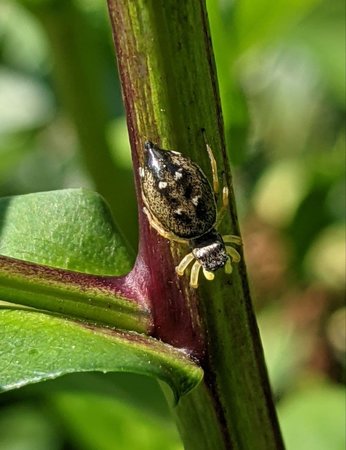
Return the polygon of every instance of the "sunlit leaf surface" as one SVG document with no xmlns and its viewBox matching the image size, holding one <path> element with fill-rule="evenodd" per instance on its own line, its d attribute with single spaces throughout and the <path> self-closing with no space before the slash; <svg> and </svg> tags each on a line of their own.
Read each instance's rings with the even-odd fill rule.
<svg viewBox="0 0 346 450">
<path fill-rule="evenodd" d="M 108 275 L 118 275 L 126 273 L 130 268 L 130 258 L 123 240 L 114 224 L 111 214 L 103 198 L 96 193 L 85 189 L 70 189 L 64 190 L 38 193 L 4 198 L 0 199 L 0 254 L 41 264 L 88 273 Z"/>
<path fill-rule="evenodd" d="M 50 379 L 69 373 L 91 371 L 127 371 L 156 377 L 168 383 L 174 392 L 176 399 L 193 388 L 201 380 L 202 370 L 190 360 L 184 353 L 154 339 L 133 333 L 122 333 L 107 329 L 97 329 L 93 326 L 75 322 L 41 313 L 8 309 L 0 310 L 1 333 L 0 338 L 0 390 L 8 390 L 20 387 L 28 384 Z"/>
</svg>

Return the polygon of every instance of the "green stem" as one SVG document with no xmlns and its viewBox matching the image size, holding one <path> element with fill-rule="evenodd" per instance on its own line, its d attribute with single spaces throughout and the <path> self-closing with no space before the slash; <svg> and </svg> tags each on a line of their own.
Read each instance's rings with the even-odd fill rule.
<svg viewBox="0 0 346 450">
<path fill-rule="evenodd" d="M 112 326 L 119 329 L 128 330 L 149 334 L 151 327 L 151 317 L 144 300 L 140 302 L 126 297 L 130 294 L 123 288 L 127 281 L 125 277 L 104 277 L 79 273 L 60 269 L 56 269 L 11 258 L 0 256 L 0 298 L 5 301 L 28 306 L 82 319 Z"/>
<path fill-rule="evenodd" d="M 219 271 L 213 284 L 202 280 L 199 291 L 189 288 L 187 276 L 178 280 L 173 267 L 178 264 L 184 251 L 179 245 L 159 237 L 149 226 L 140 208 L 141 256 L 151 271 L 149 293 L 154 309 L 154 326 L 158 337 L 167 342 L 183 346 L 198 356 L 205 373 L 204 380 L 192 393 L 182 399 L 175 413 L 186 450 L 220 450 L 239 449 L 260 450 L 283 449 L 283 444 L 272 399 L 258 331 L 251 304 L 245 266 L 243 261 L 230 277 Z M 203 0 L 108 0 L 132 146 L 135 173 L 138 174 L 138 163 L 143 160 L 143 143 L 148 138 L 164 148 L 180 151 L 196 160 L 204 171 L 211 174 L 201 128 L 205 128 L 209 143 L 214 150 L 220 172 L 225 173 L 231 196 L 227 227 L 227 233 L 239 233 L 228 160 L 225 148 L 222 116 L 205 4 Z M 138 198 L 140 203 L 140 190 L 137 176 Z"/>
</svg>

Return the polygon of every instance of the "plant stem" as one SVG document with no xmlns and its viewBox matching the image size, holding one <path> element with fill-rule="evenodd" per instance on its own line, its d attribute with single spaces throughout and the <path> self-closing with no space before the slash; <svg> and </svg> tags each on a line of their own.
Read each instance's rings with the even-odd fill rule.
<svg viewBox="0 0 346 450">
<path fill-rule="evenodd" d="M 148 293 L 153 305 L 154 323 L 154 335 L 170 344 L 188 349 L 198 359 L 205 372 L 204 381 L 193 392 L 183 399 L 174 411 L 186 450 L 219 450 L 240 449 L 259 450 L 282 449 L 283 445 L 272 399 L 257 327 L 252 309 L 244 263 L 240 264 L 231 277 L 218 272 L 212 285 L 203 280 L 198 291 L 189 288 L 187 277 L 178 279 L 174 270 L 184 251 L 180 246 L 162 238 L 149 226 L 142 210 L 141 195 L 138 181 L 138 167 L 143 158 L 143 142 L 149 139 L 166 148 L 180 151 L 197 161 L 204 171 L 211 174 L 201 128 L 205 128 L 209 144 L 213 148 L 219 165 L 231 187 L 230 171 L 225 148 L 222 116 L 205 4 L 202 0 L 187 0 L 181 3 L 174 0 L 108 0 L 132 148 L 139 206 L 140 232 L 140 260 L 149 268 Z M 238 234 L 237 216 L 231 190 L 231 198 L 227 228 Z"/>
<path fill-rule="evenodd" d="M 119 329 L 129 330 L 149 334 L 152 326 L 150 313 L 142 290 L 141 294 L 136 289 L 133 293 L 130 288 L 135 284 L 130 281 L 134 275 L 137 284 L 140 276 L 135 267 L 130 274 L 124 277 L 103 277 L 47 267 L 7 257 L 0 256 L 0 298 L 3 300 L 78 318 L 86 319 L 89 321 L 109 325 Z"/>
</svg>

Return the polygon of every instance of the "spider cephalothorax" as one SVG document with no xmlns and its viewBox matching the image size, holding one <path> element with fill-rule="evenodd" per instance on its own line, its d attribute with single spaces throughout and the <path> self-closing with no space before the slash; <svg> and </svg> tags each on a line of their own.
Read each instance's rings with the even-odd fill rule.
<svg viewBox="0 0 346 450">
<path fill-rule="evenodd" d="M 139 170 L 141 181 L 143 199 L 145 206 L 144 210 L 152 227 L 156 229 L 164 238 L 179 242 L 189 244 L 192 252 L 185 256 L 176 269 L 178 275 L 183 275 L 189 264 L 195 260 L 191 270 L 190 283 L 191 287 L 198 288 L 198 278 L 201 267 L 208 281 L 214 278 L 214 272 L 223 266 L 228 274 L 232 271 L 231 262 L 239 262 L 241 255 L 232 247 L 225 244 L 229 243 L 242 244 L 238 236 L 230 235 L 222 236 L 215 230 L 222 218 L 228 204 L 228 187 L 223 187 L 223 204 L 218 214 L 215 199 L 218 193 L 219 187 L 216 162 L 209 146 L 207 148 L 211 163 L 213 176 L 213 189 L 200 167 L 190 159 L 177 152 L 161 149 L 150 141 L 146 141 L 144 146 L 145 150 L 144 164 Z"/>
</svg>

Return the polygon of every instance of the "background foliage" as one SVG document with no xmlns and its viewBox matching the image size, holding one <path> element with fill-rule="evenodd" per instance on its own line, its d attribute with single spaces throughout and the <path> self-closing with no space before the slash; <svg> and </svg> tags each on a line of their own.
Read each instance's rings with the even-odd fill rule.
<svg viewBox="0 0 346 450">
<path fill-rule="evenodd" d="M 208 6 L 218 71 L 227 138 L 251 284 L 267 361 L 285 440 L 289 450 L 344 449 L 345 311 L 343 304 L 345 260 L 344 255 L 345 86 L 345 12 L 342 0 L 296 0 L 271 2 L 267 0 L 208 0 Z M 0 4 L 0 196 L 75 187 L 91 187 L 104 195 L 112 207 L 115 219 L 135 250 L 137 239 L 136 207 L 126 126 L 114 61 L 114 55 L 105 1 L 5 0 Z M 159 388 L 153 380 L 131 375 L 85 375 L 71 376 L 2 395 L 0 399 L 0 448 L 6 450 L 75 449 L 131 449 L 135 450 L 182 449 L 181 444 Z M 92 105 L 90 114 L 85 114 L 85 104 Z M 64 30 L 64 39 L 59 38 L 59 30 Z M 109 160 L 115 175 L 111 177 Z"/>
</svg>

